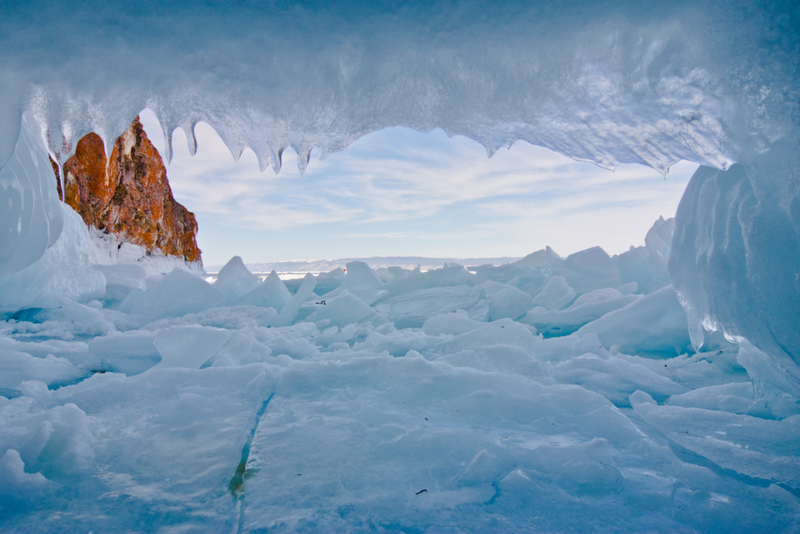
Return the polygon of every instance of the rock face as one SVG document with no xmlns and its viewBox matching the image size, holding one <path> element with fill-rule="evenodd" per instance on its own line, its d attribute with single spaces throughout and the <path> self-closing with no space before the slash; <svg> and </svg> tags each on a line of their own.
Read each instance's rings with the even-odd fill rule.
<svg viewBox="0 0 800 534">
<path fill-rule="evenodd" d="M 157 249 L 165 254 L 182 257 L 188 261 L 201 261 L 201 253 L 196 244 L 197 223 L 194 215 L 173 198 L 161 157 L 150 141 L 137 117 L 127 131 L 115 141 L 110 158 L 106 158 L 105 150 L 101 138 L 92 132 L 78 142 L 75 153 L 64 165 L 64 201 L 79 213 L 87 224 L 114 234 L 120 239 L 145 247 L 150 253 Z"/>
</svg>

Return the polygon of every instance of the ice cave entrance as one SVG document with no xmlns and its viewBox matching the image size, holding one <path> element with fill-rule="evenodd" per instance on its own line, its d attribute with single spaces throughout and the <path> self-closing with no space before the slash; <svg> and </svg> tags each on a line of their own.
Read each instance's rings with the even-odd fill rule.
<svg viewBox="0 0 800 534">
<path fill-rule="evenodd" d="M 500 265 L 549 246 L 563 256 L 599 245 L 611 256 L 644 245 L 644 237 L 657 219 L 673 217 L 682 194 L 697 164 L 682 161 L 672 166 L 666 178 L 650 168 L 635 164 L 619 165 L 614 172 L 520 141 L 487 157 L 486 148 L 463 136 L 449 137 L 440 129 L 425 133 L 402 127 L 389 128 L 364 136 L 340 152 L 321 160 L 316 149 L 304 174 L 299 172 L 295 150 L 286 149 L 278 174 L 271 168 L 261 172 L 254 152 L 246 148 L 237 162 L 215 130 L 203 121 L 196 126 L 197 152 L 191 156 L 183 129 L 174 131 L 168 174 L 175 198 L 198 216 L 198 239 L 207 272 L 216 273 L 233 255 L 240 255 L 250 264 L 331 258 L 402 257 L 486 259 Z M 155 115 L 148 108 L 139 113 L 146 132 L 163 156 L 164 134 Z"/>
</svg>

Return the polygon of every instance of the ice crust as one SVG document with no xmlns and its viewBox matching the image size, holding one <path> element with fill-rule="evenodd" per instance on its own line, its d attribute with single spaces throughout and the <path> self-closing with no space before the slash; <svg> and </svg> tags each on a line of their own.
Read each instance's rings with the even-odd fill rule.
<svg viewBox="0 0 800 534">
<path fill-rule="evenodd" d="M 142 268 L 112 272 L 112 286 L 130 291 L 121 303 L 113 299 L 82 305 L 62 297 L 57 308 L 31 309 L 0 322 L 0 530 L 25 533 L 34 522 L 39 530 L 246 532 L 374 531 L 463 532 L 527 531 L 792 532 L 800 516 L 800 402 L 787 391 L 768 387 L 760 367 L 774 361 L 751 344 L 705 333 L 700 351 L 693 350 L 686 316 L 671 285 L 652 291 L 624 288 L 623 259 L 591 248 L 563 261 L 550 249 L 511 264 L 467 270 L 453 263 L 428 272 L 390 269 L 381 276 L 365 264 L 349 263 L 346 274 L 308 275 L 292 295 L 274 272 L 261 283 L 235 257 L 214 286 L 184 269 L 142 279 Z M 664 266 L 645 253 L 640 274 L 653 280 Z M 667 222 L 661 219 L 648 235 L 658 234 Z"/>
</svg>

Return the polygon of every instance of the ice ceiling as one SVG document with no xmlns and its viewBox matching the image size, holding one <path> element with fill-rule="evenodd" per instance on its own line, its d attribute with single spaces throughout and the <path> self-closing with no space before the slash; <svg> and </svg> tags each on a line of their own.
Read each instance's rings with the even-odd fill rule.
<svg viewBox="0 0 800 534">
<path fill-rule="evenodd" d="M 235 156 L 250 146 L 263 166 L 279 170 L 282 149 L 294 146 L 302 170 L 314 145 L 330 154 L 369 132 L 395 125 L 466 135 L 484 144 L 490 153 L 519 139 L 607 167 L 623 162 L 645 164 L 662 171 L 681 158 L 703 164 L 679 210 L 671 266 L 673 281 L 693 323 L 748 339 L 770 356 L 749 365 L 789 379 L 784 389 L 798 392 L 800 351 L 800 186 L 798 176 L 800 9 L 795 2 L 692 2 L 406 2 L 396 6 L 391 2 L 170 2 L 80 2 L 3 3 L 0 7 L 0 199 L 11 207 L 1 218 L 0 271 L 7 274 L 39 256 L 61 229 L 56 216 L 33 248 L 25 245 L 45 215 L 50 186 L 37 182 L 19 161 L 20 150 L 36 151 L 35 126 L 41 127 L 49 154 L 63 163 L 83 134 L 96 130 L 107 142 L 120 134 L 144 106 L 155 111 L 168 134 L 179 126 L 189 133 L 200 119 L 213 125 Z"/>
<path fill-rule="evenodd" d="M 642 163 L 663 170 L 681 158 L 722 168 L 762 151 L 793 127 L 797 100 L 797 20 L 788 3 L 759 7 L 751 2 L 557 2 L 407 2 L 395 7 L 393 2 L 235 2 L 89 2 L 5 3 L 0 26 L 3 137 L 0 142 L 0 165 L 5 165 L 13 150 L 23 109 L 31 110 L 48 133 L 49 150 L 63 161 L 79 138 L 93 129 L 108 139 L 117 137 L 144 106 L 155 110 L 168 132 L 203 120 L 215 127 L 235 155 L 249 145 L 265 166 L 279 167 L 281 150 L 290 145 L 306 157 L 313 145 L 334 152 L 368 132 L 399 124 L 425 131 L 438 127 L 479 140 L 490 152 L 520 139 L 611 168 L 619 162 Z"/>
</svg>

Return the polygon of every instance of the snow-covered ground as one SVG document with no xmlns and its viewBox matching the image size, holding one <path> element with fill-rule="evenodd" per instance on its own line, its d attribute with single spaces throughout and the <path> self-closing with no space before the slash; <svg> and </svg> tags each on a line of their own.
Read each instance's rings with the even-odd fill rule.
<svg viewBox="0 0 800 534">
<path fill-rule="evenodd" d="M 793 398 L 765 395 L 736 360 L 758 349 L 707 333 L 702 347 L 694 351 L 683 311 L 665 275 L 672 221 L 658 220 L 643 246 L 612 258 L 597 247 L 563 258 L 546 249 L 509 264 L 466 269 L 456 263 L 425 272 L 397 267 L 372 269 L 363 261 L 291 284 L 272 274 L 262 282 L 234 257 L 212 286 L 188 268 L 162 274 L 164 259 L 144 267 L 135 250 L 126 252 L 98 234 L 81 245 L 107 264 L 94 267 L 106 280 L 105 293 L 85 305 L 61 296 L 52 304 L 6 314 L 0 325 L 0 525 L 2 532 L 327 532 L 342 531 L 463 532 L 794 532 L 800 522 L 800 408 Z M 65 209 L 65 227 L 69 230 L 74 215 Z"/>
</svg>

